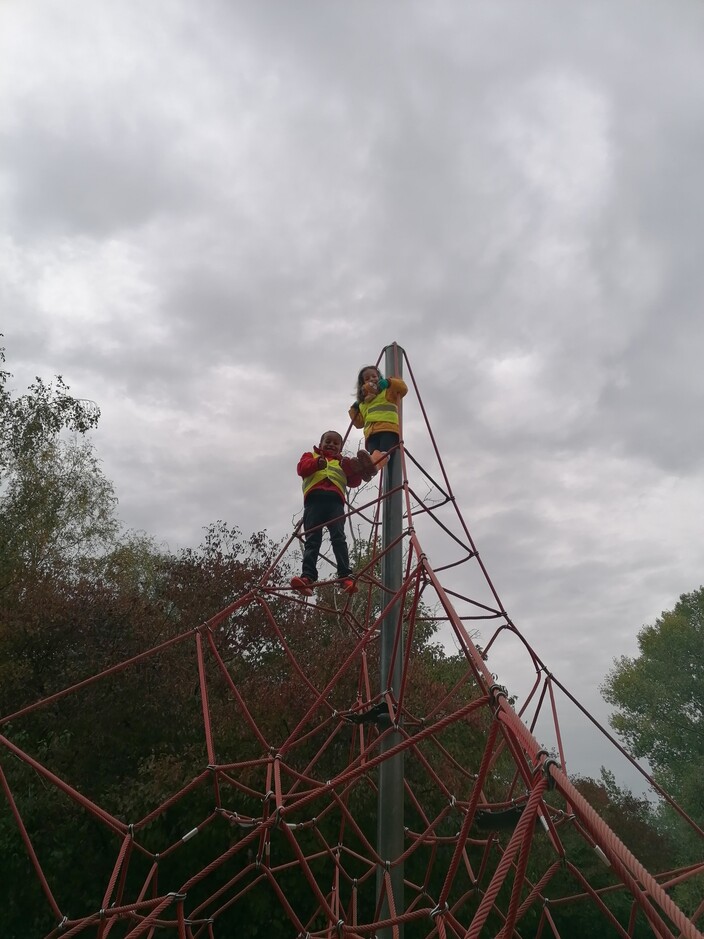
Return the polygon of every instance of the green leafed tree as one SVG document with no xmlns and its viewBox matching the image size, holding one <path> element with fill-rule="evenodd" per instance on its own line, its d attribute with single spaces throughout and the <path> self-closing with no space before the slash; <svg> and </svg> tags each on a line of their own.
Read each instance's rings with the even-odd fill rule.
<svg viewBox="0 0 704 939">
<path fill-rule="evenodd" d="M 17 457 L 0 498 L 0 533 L 3 543 L 0 571 L 0 590 L 17 577 L 34 576 L 79 564 L 81 559 L 89 558 L 112 543 L 119 529 L 114 513 L 116 502 L 112 485 L 104 476 L 89 442 L 47 441 L 30 455 Z"/>
<path fill-rule="evenodd" d="M 79 437 L 97 424 L 100 411 L 94 404 L 74 398 L 60 376 L 51 384 L 37 378 L 24 395 L 15 395 L 9 387 L 10 372 L 0 367 L 0 590 L 7 604 L 10 584 L 22 585 L 28 577 L 43 576 L 77 564 L 79 559 L 94 555 L 113 541 L 119 529 L 114 513 L 116 502 L 112 485 L 104 476 L 89 441 Z M 0 365 L 5 363 L 4 349 L 0 347 Z"/>
<path fill-rule="evenodd" d="M 71 396 L 61 376 L 57 376 L 54 382 L 47 383 L 38 376 L 24 395 L 14 395 L 8 385 L 13 374 L 1 367 L 5 362 L 5 349 L 0 345 L 0 480 L 10 470 L 17 459 L 27 458 L 47 444 L 55 441 L 63 428 L 83 434 L 97 425 L 101 412 L 94 403 Z"/>
<path fill-rule="evenodd" d="M 704 586 L 697 591 L 682 595 L 672 611 L 663 612 L 654 624 L 643 627 L 638 635 L 639 655 L 632 657 L 624 656 L 616 660 L 602 687 L 604 698 L 616 708 L 611 718 L 612 725 L 637 757 L 646 758 L 663 786 L 683 800 L 704 822 L 704 799 L 699 782 L 696 788 L 699 795 L 692 791 L 691 782 L 704 776 Z"/>
<path fill-rule="evenodd" d="M 638 635 L 639 654 L 632 657 L 622 657 L 616 660 L 602 687 L 603 696 L 616 709 L 611 718 L 612 725 L 636 756 L 647 759 L 657 782 L 680 804 L 700 828 L 704 828 L 704 789 L 701 782 L 704 777 L 704 586 L 696 591 L 682 595 L 672 611 L 664 611 L 654 624 L 643 627 Z M 660 825 L 677 846 L 677 862 L 683 864 L 702 858 L 702 836 L 667 805 L 662 805 Z M 688 881 L 676 890 L 676 898 L 685 910 L 693 911 L 700 902 L 704 881 L 701 876 L 695 881 Z"/>
</svg>

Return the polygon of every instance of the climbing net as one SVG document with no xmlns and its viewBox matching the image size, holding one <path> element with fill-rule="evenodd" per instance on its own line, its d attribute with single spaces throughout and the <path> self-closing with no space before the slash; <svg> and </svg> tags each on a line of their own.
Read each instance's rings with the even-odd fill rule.
<svg viewBox="0 0 704 939">
<path fill-rule="evenodd" d="M 556 702 L 559 692 L 581 707 L 543 663 L 505 612 L 455 501 L 410 365 L 403 357 L 428 435 L 422 458 L 401 443 L 396 454 L 400 481 L 395 490 L 381 475 L 359 491 L 348 513 L 351 540 L 357 547 L 358 593 L 343 595 L 331 572 L 308 599 L 288 587 L 288 573 L 297 566 L 303 532 L 297 527 L 256 584 L 211 618 L 3 718 L 2 749 L 100 829 L 102 858 L 110 858 L 104 891 L 82 910 L 64 911 L 58 885 L 49 882 L 18 796 L 0 765 L 0 784 L 55 926 L 46 937 L 175 935 L 185 939 L 231 935 L 240 908 L 274 910 L 280 934 L 301 937 L 495 937 L 575 935 L 563 911 L 589 903 L 603 914 L 603 935 L 630 937 L 646 922 L 656 937 L 701 937 L 694 918 L 689 920 L 670 897 L 672 887 L 703 872 L 704 863 L 656 875 L 649 873 L 569 780 Z M 79 781 L 22 747 L 22 721 L 79 697 L 129 671 L 162 665 L 172 655 L 188 660 L 202 741 L 188 780 L 163 780 L 148 790 L 152 804 L 130 817 L 86 794 Z M 491 671 L 492 658 L 506 639 L 522 648 L 534 681 L 520 708 Z M 382 543 L 382 513 L 395 492 L 401 494 L 402 524 L 396 541 Z M 401 549 L 401 581 L 391 589 L 382 573 L 388 554 Z M 439 631 L 457 650 L 438 678 L 438 648 L 431 640 Z M 189 869 L 194 839 L 208 844 L 209 860 Z M 545 715 L 553 731 L 546 746 L 533 735 Z M 384 790 L 384 772 L 400 783 L 400 790 Z M 380 648 L 383 631 L 392 639 L 386 653 Z M 587 855 L 602 865 L 596 878 Z M 379 837 L 391 825 L 392 842 Z M 167 837 L 184 820 L 179 837 Z"/>
</svg>

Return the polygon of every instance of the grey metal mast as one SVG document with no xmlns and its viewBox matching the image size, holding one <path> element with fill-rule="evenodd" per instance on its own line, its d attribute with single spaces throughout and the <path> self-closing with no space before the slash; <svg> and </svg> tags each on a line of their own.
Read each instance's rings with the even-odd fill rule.
<svg viewBox="0 0 704 939">
<path fill-rule="evenodd" d="M 382 862 L 388 862 L 396 914 L 404 912 L 404 873 L 403 864 L 391 866 L 402 854 L 404 849 L 404 753 L 400 752 L 379 764 L 378 786 L 377 849 Z M 384 471 L 383 486 L 382 540 L 383 550 L 381 577 L 384 588 L 381 602 L 384 607 L 401 586 L 403 557 L 401 539 L 403 511 L 401 484 L 402 474 L 402 459 L 397 449 Z M 403 658 L 403 633 L 401 623 L 402 603 L 397 599 L 381 622 L 380 637 L 380 671 L 381 693 L 390 692 L 396 702 L 400 692 Z M 402 349 L 395 343 L 385 348 L 384 376 L 402 377 Z M 400 732 L 394 728 L 380 744 L 380 753 L 386 752 L 402 740 Z M 384 882 L 385 865 L 377 870 L 377 898 L 381 895 Z M 378 931 L 379 939 L 391 939 L 392 929 L 388 927 Z M 385 897 L 381 910 L 381 918 L 385 920 L 390 914 L 389 905 Z M 379 722 L 380 733 L 388 730 L 388 718 Z M 400 633 L 394 659 L 394 651 L 397 627 Z M 403 938 L 403 926 L 398 931 Z"/>
</svg>

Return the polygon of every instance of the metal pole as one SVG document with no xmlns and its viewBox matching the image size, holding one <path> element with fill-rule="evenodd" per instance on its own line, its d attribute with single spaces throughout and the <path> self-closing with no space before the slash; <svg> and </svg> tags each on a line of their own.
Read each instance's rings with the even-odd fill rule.
<svg viewBox="0 0 704 939">
<path fill-rule="evenodd" d="M 404 752 L 380 763 L 378 781 L 377 849 L 384 866 L 377 870 L 377 897 L 382 895 L 387 861 L 396 914 L 404 912 L 404 864 L 393 865 L 404 851 Z M 388 547 L 400 538 L 402 530 L 402 491 L 387 494 L 401 485 L 402 459 L 397 449 L 384 469 L 383 488 L 382 538 L 383 550 L 381 577 L 385 589 L 382 598 L 383 606 L 401 588 L 403 553 L 401 541 L 393 547 Z M 389 691 L 397 702 L 401 686 L 403 655 L 402 604 L 397 599 L 382 621 L 380 636 L 380 689 L 382 694 Z M 395 343 L 385 348 L 385 376 L 402 377 L 402 349 Z M 382 754 L 403 740 L 401 734 L 395 728 L 381 743 L 380 750 Z M 385 894 L 381 909 L 381 919 L 388 918 L 391 912 Z M 379 939 L 392 939 L 392 927 L 387 927 L 378 932 Z M 388 730 L 389 723 L 387 718 L 379 722 L 380 733 Z M 394 659 L 394 650 L 397 629 L 401 632 Z M 399 937 L 403 938 L 403 927 L 399 926 Z"/>
</svg>

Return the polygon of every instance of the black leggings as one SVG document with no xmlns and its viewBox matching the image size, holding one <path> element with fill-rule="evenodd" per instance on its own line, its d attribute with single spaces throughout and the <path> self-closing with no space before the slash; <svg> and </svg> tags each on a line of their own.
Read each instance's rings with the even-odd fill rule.
<svg viewBox="0 0 704 939">
<path fill-rule="evenodd" d="M 399 442 L 399 437 L 398 433 L 390 431 L 382 431 L 370 435 L 365 442 L 365 448 L 370 454 L 375 450 L 387 452 L 396 446 Z"/>
<path fill-rule="evenodd" d="M 345 503 L 332 492 L 314 492 L 310 494 L 304 505 L 303 524 L 305 535 L 305 544 L 303 557 L 302 574 L 314 582 L 318 580 L 317 563 L 321 545 L 324 526 L 328 529 L 337 567 L 338 577 L 349 577 L 351 572 L 348 550 L 345 533 Z"/>
</svg>

